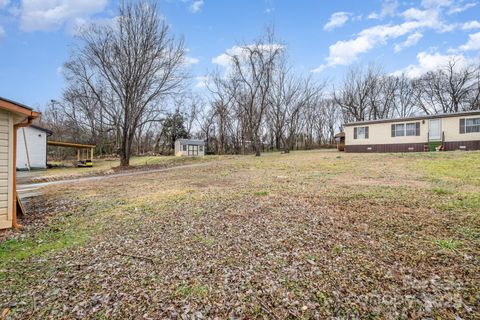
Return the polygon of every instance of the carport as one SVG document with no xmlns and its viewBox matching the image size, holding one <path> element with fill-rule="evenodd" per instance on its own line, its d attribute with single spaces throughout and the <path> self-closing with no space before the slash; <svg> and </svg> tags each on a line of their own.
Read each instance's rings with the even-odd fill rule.
<svg viewBox="0 0 480 320">
<path fill-rule="evenodd" d="M 95 145 L 82 144 L 67 142 L 53 141 L 49 141 L 46 143 L 50 146 L 64 147 L 77 149 L 76 150 L 77 158 L 77 166 L 91 166 L 92 161 L 93 161 Z M 90 163 L 90 165 L 87 165 L 87 163 Z"/>
</svg>

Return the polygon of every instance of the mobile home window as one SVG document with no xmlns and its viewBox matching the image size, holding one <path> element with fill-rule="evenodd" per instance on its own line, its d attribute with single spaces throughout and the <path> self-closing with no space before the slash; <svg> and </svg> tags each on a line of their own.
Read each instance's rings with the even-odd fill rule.
<svg viewBox="0 0 480 320">
<path fill-rule="evenodd" d="M 405 123 L 399 124 L 392 124 L 391 127 L 391 135 L 392 137 L 403 136 L 419 136 L 420 134 L 420 122 L 416 122 L 414 123 L 409 123 L 403 124 Z"/>
<path fill-rule="evenodd" d="M 415 122 L 417 123 L 407 123 L 406 126 L 406 136 L 419 136 L 420 134 L 420 122 Z"/>
<path fill-rule="evenodd" d="M 202 152 L 204 151 L 204 146 L 199 146 L 199 151 Z"/>
<path fill-rule="evenodd" d="M 394 135 L 395 137 L 400 136 L 405 136 L 405 124 L 395 124 L 394 127 L 395 133 Z"/>
<path fill-rule="evenodd" d="M 480 118 L 472 118 L 468 119 L 460 119 L 460 133 L 471 133 L 480 132 Z"/>
<path fill-rule="evenodd" d="M 183 151 L 187 151 L 187 146 L 188 145 L 184 144 L 182 146 Z"/>
<path fill-rule="evenodd" d="M 369 127 L 367 126 L 365 127 L 355 127 L 354 130 L 354 139 L 368 139 L 369 137 Z"/>
</svg>

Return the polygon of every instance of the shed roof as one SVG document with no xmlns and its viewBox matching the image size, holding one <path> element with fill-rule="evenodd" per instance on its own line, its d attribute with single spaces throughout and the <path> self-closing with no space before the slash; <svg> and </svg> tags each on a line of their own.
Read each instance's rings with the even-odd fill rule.
<svg viewBox="0 0 480 320">
<path fill-rule="evenodd" d="M 385 119 L 381 119 L 364 121 L 352 122 L 344 124 L 344 126 L 353 126 L 370 124 L 385 123 L 420 120 L 440 118 L 454 117 L 463 116 L 480 115 L 480 110 L 473 110 L 471 111 L 467 111 L 451 113 L 445 113 L 429 115 L 423 115 L 407 117 L 399 118 Z"/>
<path fill-rule="evenodd" d="M 32 124 L 31 126 L 30 124 L 30 127 L 44 132 L 50 135 L 54 133 L 50 130 L 37 125 Z"/>
<path fill-rule="evenodd" d="M 205 141 L 201 140 L 187 139 L 180 139 L 176 140 L 178 141 L 182 144 L 197 145 L 205 145 Z"/>
<path fill-rule="evenodd" d="M 35 112 L 32 108 L 25 105 L 6 98 L 0 97 L 0 109 L 3 109 L 8 111 L 26 116 L 32 119 L 37 118 L 40 114 L 39 112 Z"/>
</svg>

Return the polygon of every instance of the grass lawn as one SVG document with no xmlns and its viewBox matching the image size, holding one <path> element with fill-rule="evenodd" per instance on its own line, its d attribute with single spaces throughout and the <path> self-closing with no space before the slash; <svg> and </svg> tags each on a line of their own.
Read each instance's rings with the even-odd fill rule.
<svg viewBox="0 0 480 320">
<path fill-rule="evenodd" d="M 436 319 L 478 319 L 480 312 L 480 152 L 393 154 L 348 154 L 331 151 L 311 151 L 251 156 L 211 158 L 205 166 L 127 177 L 117 177 L 89 183 L 51 186 L 30 204 L 30 210 L 36 212 L 24 221 L 25 229 L 21 232 L 10 232 L 0 245 L 0 311 L 14 319 L 74 318 L 117 319 L 197 318 L 294 319 L 356 318 L 389 319 L 421 318 Z"/>
<path fill-rule="evenodd" d="M 120 164 L 120 159 L 95 159 L 93 163 L 93 167 L 74 167 L 69 164 L 64 167 L 57 167 L 45 170 L 26 172 L 22 172 L 18 174 L 20 177 L 26 176 L 33 182 L 49 181 L 54 180 L 63 180 L 87 176 L 108 175 L 117 172 Z M 131 170 L 146 170 L 150 168 L 170 167 L 199 162 L 215 160 L 219 157 L 215 156 L 210 156 L 194 158 L 167 156 L 145 156 L 141 157 L 132 157 L 130 161 Z M 68 163 L 66 162 L 62 163 L 50 162 L 50 163 L 58 165 Z"/>
</svg>

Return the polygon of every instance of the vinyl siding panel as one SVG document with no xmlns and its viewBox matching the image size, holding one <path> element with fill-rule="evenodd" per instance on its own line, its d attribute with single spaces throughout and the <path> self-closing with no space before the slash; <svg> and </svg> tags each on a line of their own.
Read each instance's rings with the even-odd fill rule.
<svg viewBox="0 0 480 320">
<path fill-rule="evenodd" d="M 428 121 L 423 122 L 421 121 L 403 121 L 401 122 L 382 123 L 354 126 L 349 126 L 345 127 L 346 139 L 346 145 L 387 144 L 399 144 L 418 143 L 422 143 L 428 140 Z M 392 137 L 392 125 L 406 123 L 414 123 L 416 122 L 420 122 L 420 135 L 410 136 L 398 136 Z M 368 131 L 369 131 L 368 139 L 354 139 L 354 129 L 357 127 L 368 127 L 369 127 Z"/>
<path fill-rule="evenodd" d="M 345 142 L 347 150 L 354 152 L 362 152 L 357 150 L 376 152 L 403 152 L 407 150 L 415 151 L 421 148 L 422 144 L 428 143 L 429 119 L 424 119 L 420 120 L 411 120 L 413 121 L 404 120 L 396 122 L 372 123 L 347 126 L 345 128 L 346 142 Z M 461 144 L 465 142 L 469 142 L 467 148 L 469 150 L 474 150 L 480 140 L 480 133 L 460 133 L 460 119 L 480 118 L 480 114 L 479 115 L 455 116 L 438 118 L 441 120 L 441 130 L 445 136 L 445 144 L 448 150 L 456 150 L 456 144 Z M 400 136 L 392 137 L 392 125 L 406 123 L 415 123 L 420 122 L 420 135 L 416 136 Z M 354 139 L 354 131 L 356 127 L 364 127 L 369 126 L 369 139 Z M 385 145 L 396 145 L 389 148 Z M 366 147 L 373 148 L 367 150 Z M 354 146 L 349 148 L 347 146 Z"/>
<path fill-rule="evenodd" d="M 11 170 L 13 162 L 13 149 L 12 145 L 13 135 L 13 120 L 12 115 L 4 111 L 0 110 L 0 229 L 12 227 L 12 210 L 13 194 L 12 190 L 13 176 L 13 171 Z"/>
</svg>

